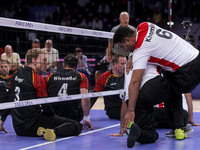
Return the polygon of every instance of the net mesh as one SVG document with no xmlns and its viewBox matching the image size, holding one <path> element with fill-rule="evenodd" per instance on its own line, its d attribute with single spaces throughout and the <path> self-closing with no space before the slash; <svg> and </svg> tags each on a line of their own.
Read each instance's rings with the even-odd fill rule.
<svg viewBox="0 0 200 150">
<path fill-rule="evenodd" d="M 90 90 L 94 88 L 95 84 L 95 73 L 97 69 L 100 70 L 105 68 L 98 67 L 98 62 L 104 57 L 106 48 L 107 48 L 109 38 L 112 38 L 113 33 L 94 30 L 89 30 L 85 29 L 68 27 L 55 25 L 38 23 L 12 19 L 4 18 L 0 17 L 0 48 L 4 49 L 6 45 L 12 45 L 13 51 L 19 54 L 22 65 L 25 65 L 25 57 L 27 50 L 32 49 L 32 41 L 36 38 L 40 40 L 40 47 L 43 48 L 45 47 L 45 42 L 47 39 L 51 39 L 53 43 L 53 48 L 57 49 L 59 53 L 59 60 L 57 66 L 57 72 L 63 69 L 62 65 L 63 59 L 66 55 L 70 53 L 74 54 L 75 48 L 79 47 L 82 49 L 83 53 L 87 58 L 88 69 L 91 74 L 88 77 L 90 85 Z M 1 104 L 0 109 L 4 109 L 10 107 L 18 107 L 39 104 L 34 102 L 27 102 L 25 101 L 20 104 L 16 104 L 16 102 L 10 103 L 10 106 L 2 105 Z M 90 92 L 87 97 L 97 96 L 96 97 L 100 96 L 98 94 L 94 94 Z M 63 100 L 73 100 L 74 98 L 66 96 Z M 115 94 L 119 94 L 121 91 L 114 91 Z M 44 103 L 52 101 L 44 99 Z M 42 77 L 46 77 L 49 73 Z M 104 97 L 104 94 L 99 94 Z M 76 99 L 81 98 L 81 95 Z M 55 100 L 60 102 L 60 99 Z M 13 92 L 9 94 L 14 94 Z"/>
</svg>

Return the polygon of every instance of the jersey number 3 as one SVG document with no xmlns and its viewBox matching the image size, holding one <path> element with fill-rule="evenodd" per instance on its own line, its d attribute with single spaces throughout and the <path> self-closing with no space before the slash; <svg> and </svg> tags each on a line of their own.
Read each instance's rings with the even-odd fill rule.
<svg viewBox="0 0 200 150">
<path fill-rule="evenodd" d="M 168 39 L 170 39 L 174 36 L 168 31 L 159 29 L 157 31 L 156 29 L 156 34 L 160 37 Z"/>
<path fill-rule="evenodd" d="M 15 89 L 15 96 L 14 100 L 15 102 L 20 100 L 19 96 L 20 92 L 20 87 L 16 86 Z"/>
<path fill-rule="evenodd" d="M 60 89 L 58 93 L 58 96 L 67 96 L 68 94 L 67 93 L 68 83 L 64 83 Z"/>
</svg>

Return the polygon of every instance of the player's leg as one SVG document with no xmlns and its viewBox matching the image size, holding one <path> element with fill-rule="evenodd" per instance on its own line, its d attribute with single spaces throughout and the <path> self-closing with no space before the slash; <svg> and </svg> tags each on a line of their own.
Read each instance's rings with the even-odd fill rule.
<svg viewBox="0 0 200 150">
<path fill-rule="evenodd" d="M 39 127 L 43 127 L 38 129 L 39 136 L 41 132 L 39 131 L 40 129 L 43 133 L 43 128 L 45 129 L 44 132 L 45 130 L 46 137 L 45 139 L 50 141 L 55 140 L 56 136 L 63 137 L 71 136 L 75 136 L 80 134 L 82 130 L 82 124 L 76 121 L 69 119 L 57 116 L 56 115 L 52 116 L 42 115 L 40 118 Z"/>
<path fill-rule="evenodd" d="M 145 83 L 143 87 L 141 89 L 138 98 L 135 110 L 135 122 L 136 126 L 132 128 L 131 126 L 131 129 L 130 134 L 127 141 L 127 145 L 130 146 L 134 146 L 135 142 L 136 141 L 140 143 L 151 143 L 155 142 L 158 138 L 158 134 L 156 131 L 157 123 L 155 119 L 155 113 L 153 107 L 154 105 L 162 102 L 169 98 L 171 95 L 170 86 L 169 82 L 160 76 L 159 76 L 152 79 Z M 137 133 L 141 133 L 136 135 L 135 136 L 135 132 L 131 130 L 136 130 L 137 126 L 138 125 L 140 132 Z"/>
</svg>

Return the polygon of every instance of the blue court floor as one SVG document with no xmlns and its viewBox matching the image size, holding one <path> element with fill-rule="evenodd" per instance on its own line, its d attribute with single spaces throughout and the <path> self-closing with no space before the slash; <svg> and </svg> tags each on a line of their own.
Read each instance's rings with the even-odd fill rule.
<svg viewBox="0 0 200 150">
<path fill-rule="evenodd" d="M 16 135 L 12 126 L 11 117 L 8 117 L 5 123 L 5 128 L 10 132 L 7 134 L 0 132 L 0 149 L 5 150 L 16 150 L 14 149 L 26 150 L 30 149 L 37 150 L 47 150 L 45 149 L 52 150 L 56 149 L 59 150 L 123 150 L 127 149 L 126 142 L 127 136 L 125 135 L 122 137 L 112 137 L 108 135 L 114 133 L 119 133 L 119 121 L 110 119 L 105 115 L 105 111 L 101 110 L 91 110 L 91 120 L 94 126 L 94 130 L 90 131 L 86 129 L 77 137 L 58 138 L 53 142 L 48 142 L 43 139 L 43 137 L 21 137 Z M 187 139 L 178 141 L 173 138 L 169 138 L 165 137 L 165 133 L 170 129 L 158 129 L 160 137 L 155 143 L 149 144 L 142 144 L 137 143 L 132 149 L 137 150 L 200 150 L 200 127 L 193 127 L 194 132 L 189 135 Z M 196 123 L 200 123 L 200 113 L 194 113 L 194 119 Z"/>
</svg>

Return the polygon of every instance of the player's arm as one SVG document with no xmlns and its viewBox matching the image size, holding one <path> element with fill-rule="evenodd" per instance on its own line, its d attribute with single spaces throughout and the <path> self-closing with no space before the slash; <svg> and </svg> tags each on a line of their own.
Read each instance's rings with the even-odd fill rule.
<svg viewBox="0 0 200 150">
<path fill-rule="evenodd" d="M 103 73 L 98 79 L 95 85 L 95 87 L 93 91 L 94 92 L 99 92 L 104 91 L 105 85 L 107 80 L 110 75 L 110 72 L 105 72 L 107 73 Z M 91 104 L 91 108 L 95 103 L 98 98 L 99 97 L 93 97 L 95 98 L 91 98 L 92 106 Z"/>
<path fill-rule="evenodd" d="M 127 111 L 127 106 L 125 98 L 126 96 L 126 92 L 124 92 L 124 95 L 121 108 L 121 112 L 120 116 L 121 114 L 120 119 L 120 132 L 119 133 L 111 134 L 109 135 L 112 136 L 123 136 L 123 135 L 125 132 L 128 136 L 128 133 L 126 129 L 125 131 L 122 127 L 122 124 L 126 113 Z"/>
<path fill-rule="evenodd" d="M 135 113 L 135 108 L 137 100 L 139 93 L 141 83 L 142 79 L 145 69 L 136 69 L 138 70 L 134 70 L 132 74 L 131 80 L 129 86 L 129 102 L 127 112 L 125 116 L 124 120 L 122 124 L 122 128 L 125 129 L 127 129 L 131 121 L 134 123 Z"/>
<path fill-rule="evenodd" d="M 188 94 L 185 94 L 186 101 L 188 106 L 188 122 L 192 124 L 192 126 L 200 126 L 200 124 L 195 123 L 193 119 L 193 111 L 192 98 L 191 93 L 186 93 Z"/>
<path fill-rule="evenodd" d="M 90 111 L 91 107 L 90 98 L 83 98 L 81 101 L 83 111 L 84 115 L 83 120 L 83 128 L 84 130 L 85 126 L 88 126 L 88 129 L 91 130 L 93 129 L 93 126 L 90 120 Z M 88 80 L 86 76 L 84 74 L 80 73 L 82 77 L 82 81 L 80 85 L 80 93 L 83 94 L 89 93 L 88 92 L 89 85 Z"/>
<path fill-rule="evenodd" d="M 113 46 L 113 42 L 109 41 L 108 44 L 108 46 L 106 50 L 106 60 L 109 64 L 111 61 L 111 57 L 112 59 L 111 52 Z"/>
<path fill-rule="evenodd" d="M 40 76 L 35 73 L 34 72 L 34 76 L 33 85 L 35 89 L 37 97 L 39 98 L 43 98 L 48 97 L 47 90 L 47 82 Z M 44 114 L 51 116 L 55 115 L 55 113 L 50 105 L 51 104 L 42 104 L 41 107 L 42 105 L 42 110 Z"/>
<path fill-rule="evenodd" d="M 128 59 L 126 66 L 126 74 L 128 74 L 131 69 L 132 71 L 133 66 L 132 61 L 132 53 L 130 53 Z"/>
<path fill-rule="evenodd" d="M 89 130 L 93 130 L 93 126 L 90 120 L 90 110 L 91 106 L 90 102 L 90 98 L 83 98 L 81 101 L 83 111 L 84 115 L 83 120 L 83 128 L 84 130 L 85 126 L 89 126 L 88 127 Z M 81 88 L 80 90 L 82 95 L 83 94 L 88 93 L 88 89 L 84 88 Z"/>
<path fill-rule="evenodd" d="M 11 111 L 9 110 L 11 109 L 6 109 L 4 110 L 3 110 L 1 115 L 0 118 L 0 131 L 2 131 L 6 133 L 7 133 L 9 132 L 5 129 L 4 125 L 4 121 L 5 122 L 7 117 Z M 11 78 L 9 82 L 9 86 L 8 97 L 6 98 L 6 102 L 10 102 L 11 100 L 9 96 L 10 96 L 9 92 L 10 93 L 11 82 Z"/>
<path fill-rule="evenodd" d="M 0 118 L 0 131 L 4 131 L 3 132 L 7 133 L 9 132 L 5 129 L 4 124 L 5 121 L 10 111 L 8 108 L 7 110 L 3 110 L 2 114 Z"/>
</svg>

